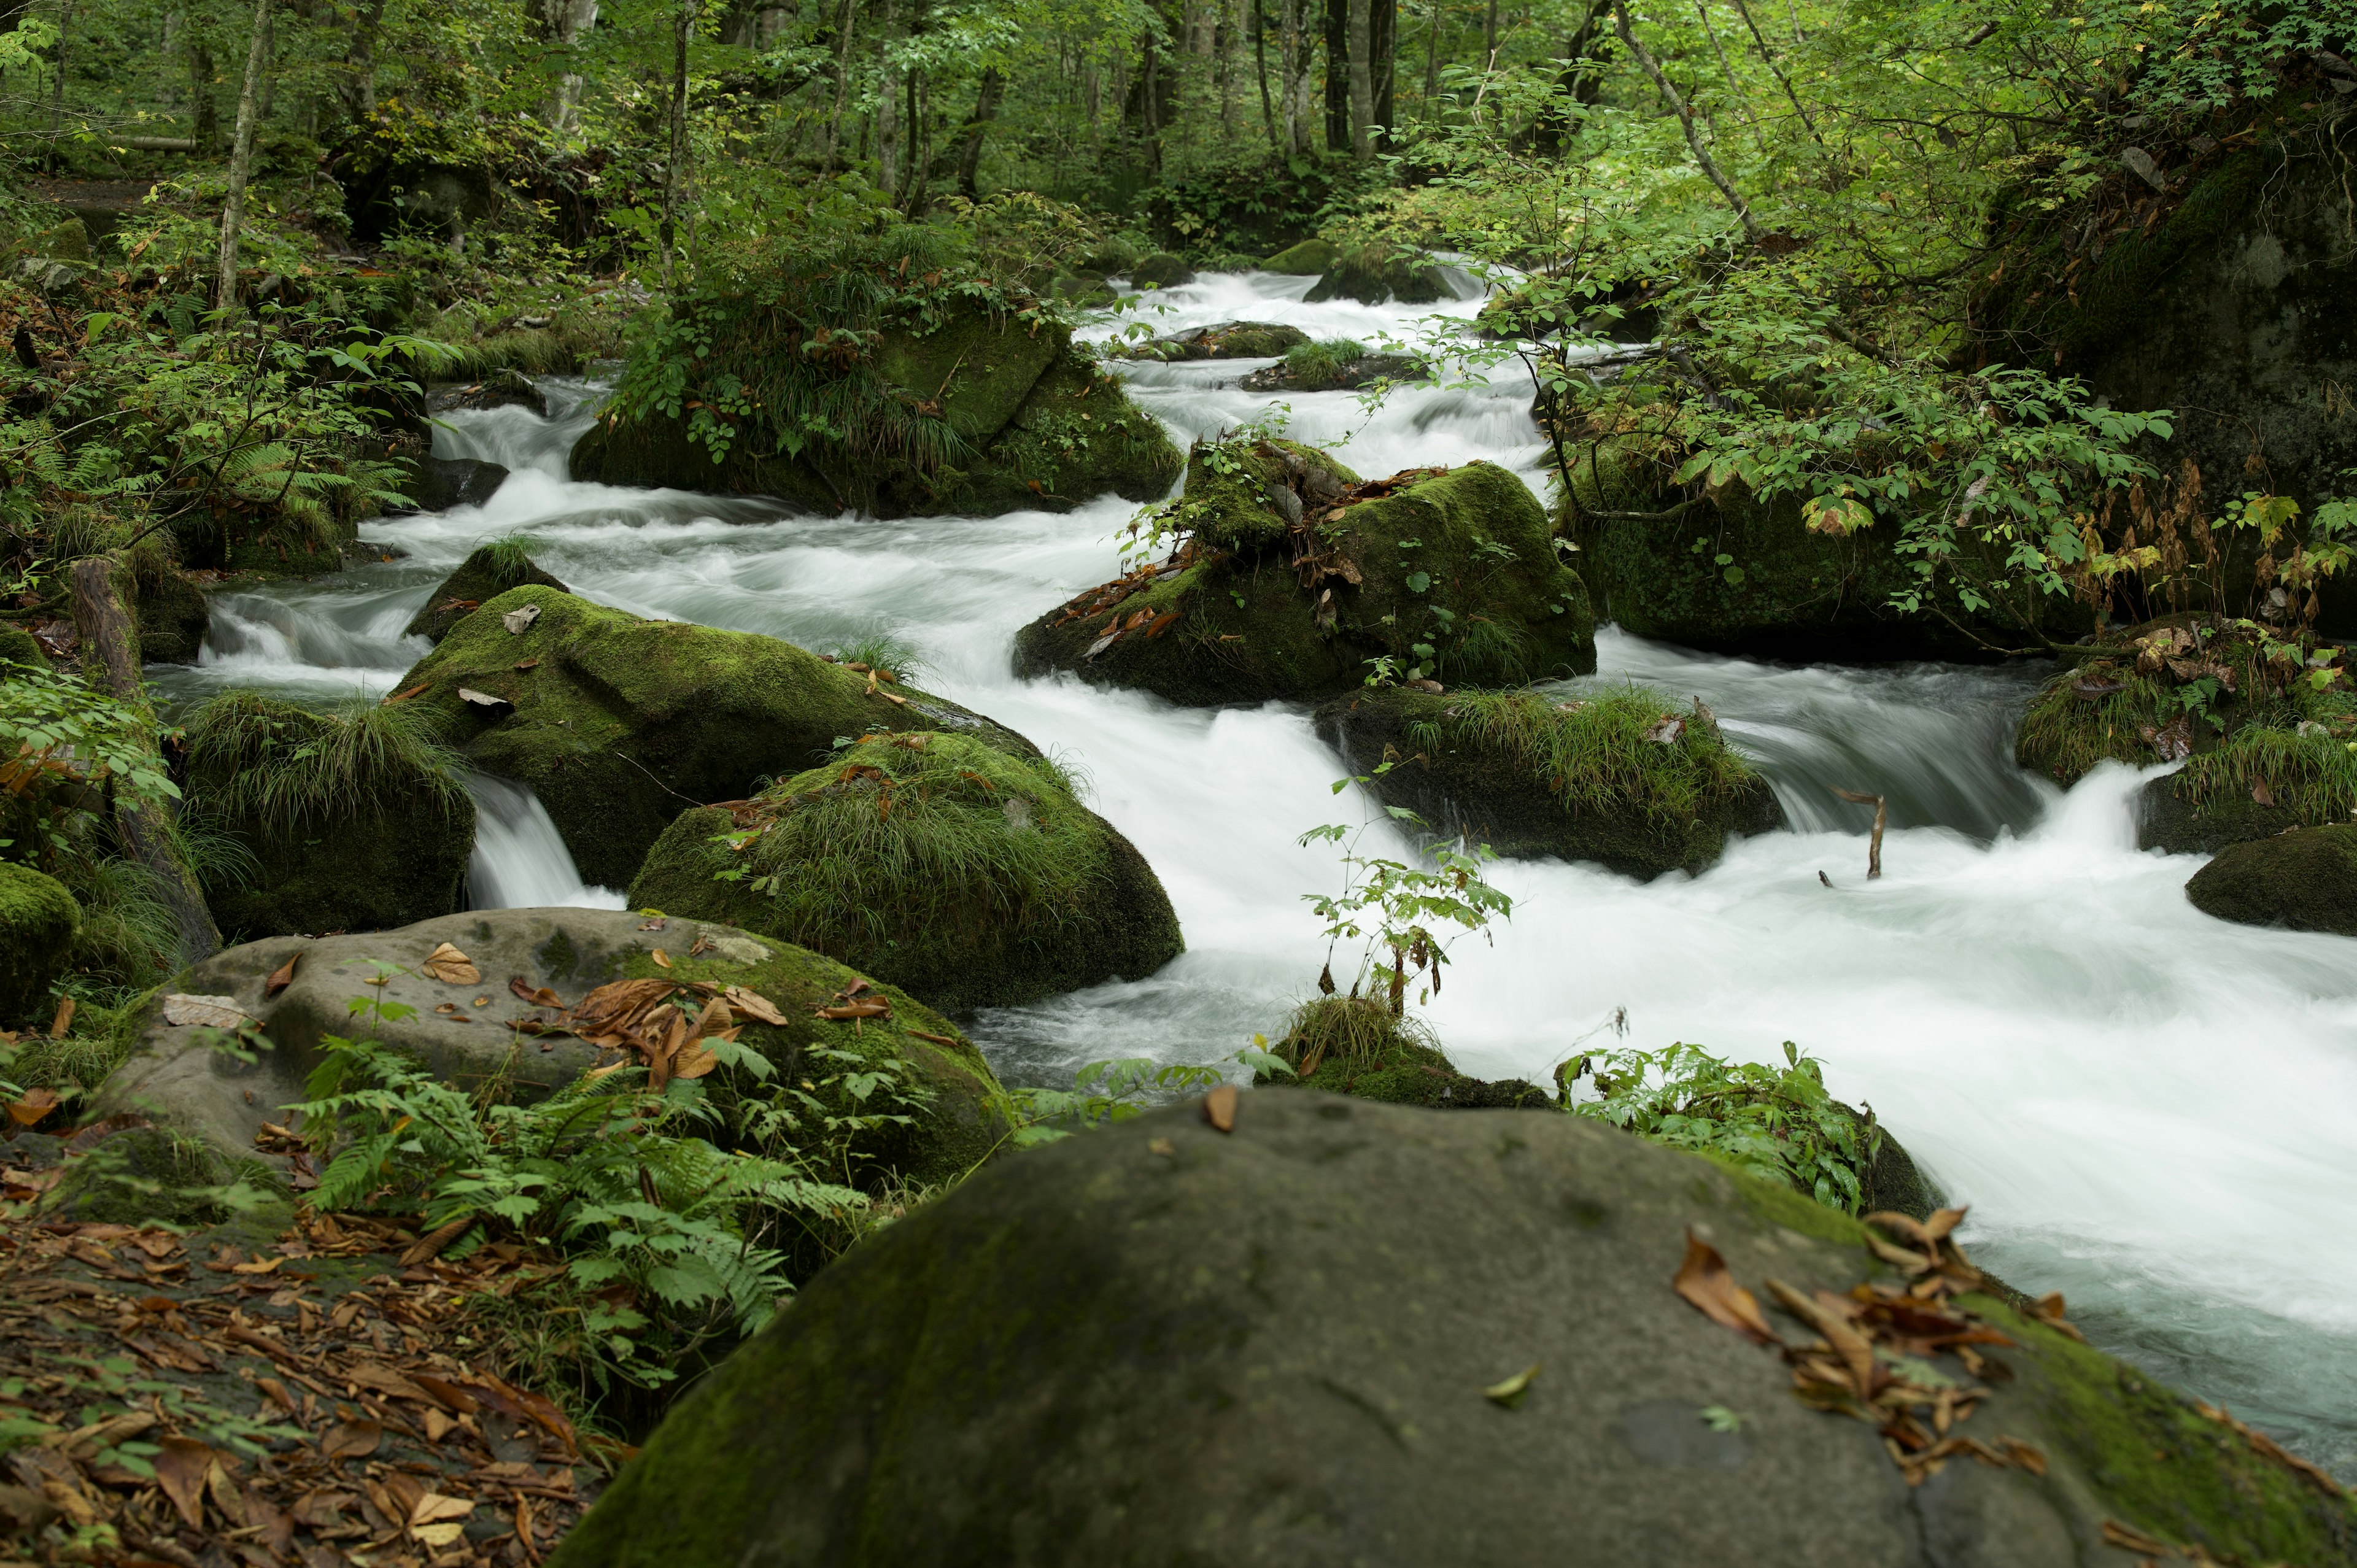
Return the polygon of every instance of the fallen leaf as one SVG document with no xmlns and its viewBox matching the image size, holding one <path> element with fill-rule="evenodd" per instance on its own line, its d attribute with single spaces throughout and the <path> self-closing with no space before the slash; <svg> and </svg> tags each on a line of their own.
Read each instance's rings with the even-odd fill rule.
<svg viewBox="0 0 2357 1568">
<path fill-rule="evenodd" d="M 2010 1436 L 2002 1436 L 1997 1439 L 1997 1445 L 2015 1465 L 2034 1476 L 2042 1477 L 2046 1474 L 2047 1462 L 2042 1451 L 2029 1442 Z"/>
<path fill-rule="evenodd" d="M 539 658 L 535 656 L 517 662 L 512 668 L 519 671 L 524 671 L 532 670 L 537 667 L 541 661 Z"/>
<path fill-rule="evenodd" d="M 768 1025 L 781 1026 L 787 1023 L 785 1015 L 768 999 L 742 986 L 729 985 L 721 993 L 734 1012 Z"/>
<path fill-rule="evenodd" d="M 2252 789 L 2252 798 L 2258 805 L 2273 807 L 2276 802 L 2266 780 L 2262 779 L 2255 781 Z"/>
<path fill-rule="evenodd" d="M 1922 1223 L 1922 1234 L 1927 1240 L 1935 1242 L 1948 1236 L 1961 1221 L 1967 1211 L 1965 1208 L 1938 1209 Z"/>
<path fill-rule="evenodd" d="M 422 1495 L 412 1509 L 409 1521 L 412 1526 L 430 1525 L 468 1518 L 477 1505 L 471 1500 L 427 1491 Z"/>
<path fill-rule="evenodd" d="M 471 960 L 448 941 L 438 944 L 421 964 L 421 972 L 428 977 L 445 983 L 460 984 L 475 984 L 480 982 L 481 974 Z"/>
<path fill-rule="evenodd" d="M 1213 1088 L 1206 1094 L 1203 1103 L 1204 1120 L 1218 1132 L 1230 1134 L 1235 1126 L 1240 1093 L 1235 1085 L 1223 1083 Z"/>
<path fill-rule="evenodd" d="M 2103 1540 L 2108 1545 L 2156 1558 L 2174 1554 L 2170 1547 L 2155 1538 L 2120 1521 L 2105 1519 L 2102 1528 Z"/>
<path fill-rule="evenodd" d="M 383 703 L 390 704 L 404 702 L 430 689 L 430 682 L 421 682 L 409 688 L 391 694 L 383 699 Z"/>
<path fill-rule="evenodd" d="M 1764 1345 L 1777 1338 L 1763 1318 L 1755 1295 L 1736 1283 L 1722 1256 L 1710 1244 L 1700 1240 L 1688 1228 L 1686 1255 L 1674 1281 L 1674 1291 L 1712 1321 Z"/>
<path fill-rule="evenodd" d="M 274 1377 L 257 1377 L 254 1385 L 257 1389 L 289 1415 L 299 1414 L 300 1406 L 284 1382 Z"/>
<path fill-rule="evenodd" d="M 457 1542 L 464 1536 L 464 1524 L 456 1522 L 414 1526 L 409 1533 L 419 1542 L 436 1549 L 448 1547 Z"/>
<path fill-rule="evenodd" d="M 60 998 L 48 1032 L 51 1038 L 64 1039 L 70 1030 L 78 1007 L 77 1000 L 70 995 Z"/>
<path fill-rule="evenodd" d="M 659 966 L 668 970 L 672 967 L 672 961 L 663 949 L 656 948 L 651 950 L 651 958 Z"/>
<path fill-rule="evenodd" d="M 1484 1397 L 1509 1410 L 1518 1409 L 1543 1364 L 1534 1363 L 1526 1369 L 1483 1390 Z"/>
<path fill-rule="evenodd" d="M 435 1258 L 451 1243 L 456 1240 L 476 1223 L 475 1217 L 471 1215 L 449 1221 L 421 1237 L 417 1241 L 400 1255 L 400 1262 L 405 1267 L 412 1267 Z"/>
<path fill-rule="evenodd" d="M 274 1257 L 268 1260 L 249 1262 L 233 1264 L 230 1272 L 241 1275 L 260 1275 L 274 1273 L 286 1260 L 283 1257 Z"/>
<path fill-rule="evenodd" d="M 947 1047 L 956 1047 L 960 1043 L 954 1038 L 916 1030 L 908 1030 L 907 1033 L 912 1037 Z"/>
<path fill-rule="evenodd" d="M 383 1429 L 377 1421 L 362 1419 L 340 1423 L 328 1431 L 320 1439 L 320 1450 L 328 1458 L 363 1457 L 375 1452 L 382 1441 Z"/>
<path fill-rule="evenodd" d="M 889 1000 L 880 995 L 867 995 L 855 998 L 834 1005 L 822 1006 L 814 1010 L 816 1016 L 832 1021 L 838 1021 L 890 1016 Z"/>
<path fill-rule="evenodd" d="M 457 695 L 464 701 L 472 704 L 486 707 L 512 706 L 506 699 L 463 686 L 458 689 Z"/>
<path fill-rule="evenodd" d="M 165 1023 L 177 1026 L 196 1026 L 234 1029 L 253 1022 L 232 997 L 222 995 L 200 995 L 175 993 L 164 997 L 162 1007 Z"/>
<path fill-rule="evenodd" d="M 297 963 L 301 955 L 299 951 L 289 957 L 284 964 L 271 973 L 265 982 L 265 999 L 274 998 L 291 984 L 296 973 Z"/>
<path fill-rule="evenodd" d="M 166 1436 L 159 1440 L 160 1452 L 152 1459 L 156 1481 L 189 1529 L 201 1531 L 204 1524 L 203 1490 L 206 1475 L 215 1462 L 214 1449 L 200 1441 L 182 1436 Z"/>
<path fill-rule="evenodd" d="M 531 1005 L 561 1009 L 565 1005 L 560 997 L 550 988 L 532 986 L 522 976 L 512 976 L 507 983 L 511 993 Z"/>
<path fill-rule="evenodd" d="M 520 634 L 529 628 L 542 615 L 542 607 L 536 604 L 527 604 L 504 614 L 501 618 L 503 625 L 511 635 Z"/>
<path fill-rule="evenodd" d="M 59 1104 L 59 1095 L 54 1088 L 38 1087 L 26 1091 L 23 1098 L 9 1104 L 7 1108 L 9 1118 L 20 1125 L 29 1127 L 37 1124 L 53 1112 Z"/>
</svg>

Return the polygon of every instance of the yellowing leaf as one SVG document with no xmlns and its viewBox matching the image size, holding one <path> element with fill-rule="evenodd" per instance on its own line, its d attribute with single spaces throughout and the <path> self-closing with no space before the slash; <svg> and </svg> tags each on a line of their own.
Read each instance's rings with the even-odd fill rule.
<svg viewBox="0 0 2357 1568">
<path fill-rule="evenodd" d="M 1482 1391 L 1486 1398 L 1510 1410 L 1518 1408 L 1542 1367 L 1542 1363 L 1534 1363 L 1523 1370 Z"/>
<path fill-rule="evenodd" d="M 466 955 L 447 941 L 437 945 L 420 966 L 421 972 L 428 977 L 445 983 L 458 984 L 476 984 L 481 982 L 481 972 Z"/>
<path fill-rule="evenodd" d="M 222 995 L 202 995 L 175 993 L 164 997 L 162 1007 L 166 1024 L 178 1026 L 194 1026 L 234 1029 L 253 1021 L 232 997 Z"/>
</svg>

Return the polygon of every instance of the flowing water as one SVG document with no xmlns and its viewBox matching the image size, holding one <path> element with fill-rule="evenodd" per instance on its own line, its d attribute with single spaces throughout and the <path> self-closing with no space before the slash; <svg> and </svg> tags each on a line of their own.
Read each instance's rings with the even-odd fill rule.
<svg viewBox="0 0 2357 1568">
<path fill-rule="evenodd" d="M 2093 1338 L 2266 1426 L 2346 1475 L 2357 1466 L 2357 941 L 2211 921 L 2179 890 L 2200 860 L 2136 851 L 2132 796 L 2146 776 L 2110 765 L 2065 795 L 2012 766 L 2009 732 L 2040 671 L 1940 666 L 1786 668 L 1688 653 L 1604 630 L 1598 682 L 1635 679 L 1706 701 L 1773 781 L 1794 829 L 1738 844 L 1711 872 L 1639 885 L 1587 866 L 1518 861 L 1497 871 L 1516 908 L 1491 945 L 1464 943 L 1431 1018 L 1460 1067 L 1480 1076 L 1544 1076 L 1624 1007 L 1632 1045 L 1695 1041 L 1722 1054 L 1772 1060 L 1787 1038 L 1823 1059 L 1836 1094 L 1868 1103 L 1972 1217 L 1964 1236 L 1978 1259 L 2032 1294 L 2061 1288 Z M 1366 812 L 1298 705 L 1193 711 L 1060 678 L 1016 681 L 1007 653 L 1017 627 L 1115 570 L 1115 534 L 1134 509 L 1110 498 L 1071 513 L 895 521 L 799 516 L 774 503 L 571 483 L 564 457 L 596 408 L 591 382 L 551 381 L 552 419 L 514 409 L 453 415 L 436 450 L 505 463 L 514 473 L 485 506 L 375 523 L 364 532 L 401 557 L 330 578 L 218 596 L 202 663 L 160 675 L 178 699 L 243 683 L 308 699 L 388 692 L 425 647 L 400 631 L 442 576 L 482 540 L 522 532 L 544 566 L 588 596 L 638 613 L 772 634 L 817 649 L 885 628 L 922 650 L 926 686 L 996 716 L 1079 767 L 1095 804 L 1155 865 L 1182 920 L 1189 950 L 1160 973 L 975 1019 L 973 1031 L 1010 1081 L 1050 1081 L 1105 1057 L 1219 1060 L 1304 995 L 1323 958 L 1302 895 L 1338 885 L 1335 853 L 1297 844 L 1303 829 Z M 1545 456 L 1523 388 L 1502 369 L 1494 383 L 1397 392 L 1372 413 L 1347 392 L 1291 396 L 1289 430 L 1368 474 L 1484 456 L 1537 478 Z M 539 803 L 511 784 L 481 779 L 477 904 L 620 903 L 617 893 L 583 887 Z M 1405 335 L 1419 315 L 1469 315 L 1476 292 L 1431 310 L 1298 303 L 1308 280 L 1224 275 L 1152 300 L 1157 329 L 1239 318 L 1296 322 L 1318 337 Z M 1184 441 L 1265 414 L 1274 400 L 1235 390 L 1250 361 L 1132 366 L 1132 391 Z M 1867 810 L 1835 800 L 1831 786 L 1888 794 L 1893 811 L 1880 881 L 1865 881 Z"/>
</svg>

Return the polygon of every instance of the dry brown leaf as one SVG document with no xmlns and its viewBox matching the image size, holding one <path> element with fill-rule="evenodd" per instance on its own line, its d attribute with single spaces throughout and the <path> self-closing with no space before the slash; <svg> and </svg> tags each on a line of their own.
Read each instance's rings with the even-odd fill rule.
<svg viewBox="0 0 2357 1568">
<path fill-rule="evenodd" d="M 1713 1321 L 1761 1345 L 1777 1338 L 1766 1322 L 1754 1295 L 1736 1283 L 1725 1261 L 1715 1247 L 1698 1238 L 1688 1228 L 1686 1254 L 1673 1283 L 1676 1293 Z"/>
<path fill-rule="evenodd" d="M 48 1032 L 51 1038 L 64 1038 L 70 1030 L 78 1008 L 77 999 L 70 995 L 59 1000 Z"/>
<path fill-rule="evenodd" d="M 1767 1288 L 1786 1309 L 1819 1332 L 1843 1360 L 1859 1399 L 1870 1400 L 1886 1379 L 1879 1378 L 1871 1343 L 1853 1326 L 1845 1314 L 1828 1307 L 1824 1300 L 1806 1297 L 1777 1279 L 1766 1280 Z"/>
<path fill-rule="evenodd" d="M 163 999 L 162 1011 L 166 1024 L 177 1026 L 192 1026 L 235 1029 L 253 1022 L 232 997 L 222 995 L 197 995 L 173 993 Z"/>
<path fill-rule="evenodd" d="M 659 966 L 667 970 L 672 967 L 672 961 L 665 951 L 660 948 L 651 950 L 651 958 Z"/>
<path fill-rule="evenodd" d="M 1947 1237 L 1962 1220 L 1967 1212 L 1967 1208 L 1955 1208 L 1938 1210 L 1923 1222 L 1921 1229 L 1926 1240 L 1935 1242 Z"/>
<path fill-rule="evenodd" d="M 299 1414 L 300 1406 L 284 1382 L 274 1377 L 257 1377 L 253 1386 L 289 1415 Z"/>
<path fill-rule="evenodd" d="M 880 995 L 864 995 L 833 1005 L 824 1005 L 815 1009 L 815 1015 L 823 1019 L 839 1021 L 890 1016 L 889 1000 Z"/>
<path fill-rule="evenodd" d="M 534 987 L 521 975 L 511 977 L 508 986 L 511 993 L 531 1005 L 561 1009 L 565 1005 L 556 993 L 544 986 Z"/>
<path fill-rule="evenodd" d="M 7 1110 L 10 1119 L 20 1125 L 29 1127 L 35 1125 L 50 1114 L 59 1105 L 59 1095 L 54 1088 L 37 1087 L 26 1091 L 24 1097 L 9 1104 Z"/>
<path fill-rule="evenodd" d="M 773 1026 L 783 1026 L 787 1021 L 785 1015 L 768 999 L 743 986 L 730 985 L 721 993 L 735 1012 L 759 1022 Z"/>
<path fill-rule="evenodd" d="M 404 702 L 430 689 L 430 682 L 421 682 L 404 690 L 392 693 L 383 699 L 383 704 L 388 705 Z"/>
<path fill-rule="evenodd" d="M 481 981 L 481 973 L 472 961 L 451 943 L 446 941 L 438 944 L 421 964 L 421 972 L 438 982 L 453 984 L 477 984 Z"/>
<path fill-rule="evenodd" d="M 2164 1542 L 2132 1527 L 2107 1518 L 2102 1527 L 2103 1540 L 2108 1545 L 2154 1557 L 2174 1554 L 2172 1549 Z"/>
<path fill-rule="evenodd" d="M 301 955 L 299 951 L 289 957 L 284 964 L 271 973 L 265 982 L 265 999 L 274 998 L 290 984 L 295 976 L 298 961 Z"/>
<path fill-rule="evenodd" d="M 400 1262 L 405 1267 L 412 1267 L 438 1256 L 447 1247 L 456 1240 L 477 1222 L 472 1215 L 449 1221 L 421 1237 L 417 1241 L 400 1255 Z"/>
<path fill-rule="evenodd" d="M 542 607 L 536 604 L 527 604 L 502 615 L 501 619 L 503 625 L 511 635 L 520 634 L 528 628 L 542 615 Z"/>
<path fill-rule="evenodd" d="M 472 1500 L 426 1491 L 416 1501 L 410 1510 L 409 1523 L 414 1526 L 433 1524 L 465 1519 L 472 1513 L 476 1506 Z"/>
<path fill-rule="evenodd" d="M 1223 1133 L 1231 1133 L 1235 1126 L 1241 1093 L 1234 1085 L 1223 1083 L 1214 1087 L 1206 1094 L 1203 1103 L 1204 1120 L 1217 1131 Z"/>
<path fill-rule="evenodd" d="M 330 1459 L 366 1456 L 375 1452 L 382 1441 L 383 1429 L 377 1421 L 362 1419 L 340 1423 L 328 1431 L 319 1441 L 322 1453 Z"/>
<path fill-rule="evenodd" d="M 182 1436 L 165 1436 L 158 1441 L 160 1451 L 152 1461 L 158 1485 L 189 1529 L 201 1531 L 204 1524 L 203 1490 L 207 1473 L 215 1462 L 214 1449 L 200 1441 Z"/>
</svg>

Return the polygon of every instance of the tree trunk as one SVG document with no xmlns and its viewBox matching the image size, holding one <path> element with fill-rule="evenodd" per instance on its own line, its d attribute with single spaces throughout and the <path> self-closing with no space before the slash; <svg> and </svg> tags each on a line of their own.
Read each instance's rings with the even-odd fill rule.
<svg viewBox="0 0 2357 1568">
<path fill-rule="evenodd" d="M 241 91 L 218 252 L 216 307 L 226 311 L 236 306 L 239 248 L 257 111 L 257 90 L 266 59 L 271 0 L 257 0 L 248 59 Z"/>
<path fill-rule="evenodd" d="M 1682 96 L 1668 81 L 1649 51 L 1638 41 L 1632 30 L 1625 0 L 1614 0 L 1615 32 L 1673 109 L 1680 122 L 1690 149 L 1706 176 L 1736 212 L 1749 240 L 1757 242 L 1763 232 L 1742 196 L 1720 170 L 1696 130 L 1694 116 Z"/>
<path fill-rule="evenodd" d="M 1424 87 L 1424 113 L 1428 120 L 1435 116 L 1435 106 L 1438 94 L 1438 54 L 1437 46 L 1441 17 L 1441 9 L 1437 0 L 1434 0 L 1427 32 L 1427 59 Z"/>
<path fill-rule="evenodd" d="M 1256 70 L 1265 131 L 1273 153 L 1286 150 L 1279 141 L 1268 80 L 1265 42 L 1266 23 L 1265 0 L 1254 0 L 1254 44 Z"/>
<path fill-rule="evenodd" d="M 682 169 L 686 152 L 685 119 L 688 87 L 688 48 L 695 19 L 697 0 L 679 0 L 675 20 L 673 75 L 669 117 L 669 141 L 664 170 L 659 237 L 662 287 L 668 293 L 673 287 L 677 204 Z"/>
<path fill-rule="evenodd" d="M 56 54 L 56 77 L 54 81 L 50 132 L 53 140 L 61 133 L 68 60 L 68 39 L 75 8 L 73 0 L 64 0 L 60 12 Z"/>
<path fill-rule="evenodd" d="M 201 42 L 191 41 L 188 57 L 193 115 L 193 135 L 202 150 L 209 154 L 217 149 L 219 139 L 218 110 L 213 91 L 212 79 L 214 72 L 213 59 L 209 48 Z"/>
<path fill-rule="evenodd" d="M 842 119 L 846 106 L 849 78 L 848 62 L 853 39 L 854 21 L 854 0 L 843 0 L 842 16 L 837 41 L 834 77 L 835 92 L 825 140 L 825 165 L 834 167 L 838 151 Z"/>
<path fill-rule="evenodd" d="M 386 0 L 370 0 L 356 14 L 351 39 L 344 59 L 346 80 L 339 90 L 349 118 L 373 119 L 377 109 L 374 76 L 373 46 L 382 20 Z"/>
<path fill-rule="evenodd" d="M 179 853 L 167 811 L 126 800 L 118 794 L 114 810 L 115 834 L 130 858 L 152 874 L 159 898 L 170 908 L 179 933 L 182 963 L 196 963 L 220 950 L 221 937 L 194 875 Z M 70 575 L 72 612 L 87 676 L 115 699 L 144 713 L 147 711 L 131 620 L 113 581 L 113 562 L 105 557 L 86 557 L 74 563 Z"/>
<path fill-rule="evenodd" d="M 1395 121 L 1397 0 L 1370 0 L 1370 69 L 1372 82 L 1373 135 L 1378 150 L 1388 148 Z"/>
<path fill-rule="evenodd" d="M 543 0 L 543 19 L 547 40 L 568 55 L 598 16 L 598 0 Z M 552 130 L 561 136 L 570 134 L 575 126 L 585 80 L 579 73 L 568 71 L 560 74 L 545 116 Z"/>
<path fill-rule="evenodd" d="M 1325 0 L 1324 27 L 1326 51 L 1325 81 L 1326 145 L 1329 151 L 1348 151 L 1351 142 L 1348 78 L 1349 72 L 1349 0 Z"/>
<path fill-rule="evenodd" d="M 1374 119 L 1372 97 L 1371 0 L 1347 0 L 1350 55 L 1348 68 L 1352 155 L 1355 160 L 1365 162 L 1372 156 Z"/>
<path fill-rule="evenodd" d="M 1306 90 L 1308 74 L 1302 10 L 1309 0 L 1279 0 L 1281 10 L 1280 48 L 1280 97 L 1283 109 L 1285 152 L 1297 155 L 1308 150 L 1308 128 L 1305 123 Z"/>
<path fill-rule="evenodd" d="M 964 144 L 960 158 L 957 177 L 960 191 L 970 200 L 977 199 L 977 177 L 986 128 L 996 115 L 1003 80 L 996 67 L 987 67 L 984 71 L 979 84 L 976 104 L 967 124 Z"/>
</svg>

